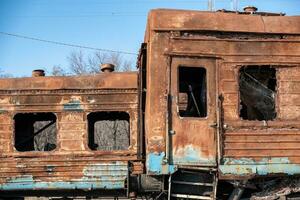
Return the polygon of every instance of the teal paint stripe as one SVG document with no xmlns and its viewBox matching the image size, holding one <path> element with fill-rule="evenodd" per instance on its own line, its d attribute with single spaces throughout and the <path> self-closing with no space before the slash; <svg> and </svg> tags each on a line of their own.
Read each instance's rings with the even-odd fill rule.
<svg viewBox="0 0 300 200">
<path fill-rule="evenodd" d="M 257 165 L 220 165 L 219 168 L 220 172 L 225 175 L 241 175 L 239 176 L 248 175 L 252 175 L 256 174 L 260 175 L 279 174 L 284 174 L 291 175 L 300 174 L 300 165 L 296 164 L 259 164 Z"/>
<path fill-rule="evenodd" d="M 288 157 L 276 157 L 270 158 L 272 157 L 268 158 L 263 158 L 259 160 L 254 160 L 250 158 L 238 158 L 240 159 L 232 158 L 224 158 L 222 163 L 219 167 L 221 173 L 225 175 L 253 175 L 257 174 L 257 175 L 280 174 L 286 174 L 291 175 L 300 174 L 300 165 L 291 163 Z"/>
<path fill-rule="evenodd" d="M 81 102 L 78 100 L 73 100 L 63 105 L 64 106 L 64 110 L 77 111 L 82 111 L 83 109 L 81 105 Z"/>
<path fill-rule="evenodd" d="M 122 182 L 100 182 L 102 181 L 96 182 L 88 182 L 81 181 L 77 182 L 25 182 L 11 183 L 1 184 L 0 186 L 0 190 L 57 190 L 79 189 L 83 190 L 104 189 L 123 189 L 125 188 L 124 181 Z"/>
<path fill-rule="evenodd" d="M 83 177 L 79 179 L 75 179 L 70 181 L 63 181 L 44 182 L 34 178 L 32 175 L 26 175 L 9 178 L 6 183 L 0 184 L 0 190 L 47 190 L 80 189 L 84 190 L 103 189 L 125 189 L 125 182 L 127 178 L 128 170 L 128 163 L 126 162 L 117 161 L 115 162 L 103 163 L 88 165 L 84 168 L 83 173 Z"/>
<path fill-rule="evenodd" d="M 89 165 L 85 167 L 83 171 L 84 177 L 86 177 L 89 179 L 92 177 L 96 177 L 100 179 L 110 178 L 114 179 L 115 178 L 121 178 L 125 179 L 128 173 L 128 166 L 127 162 L 115 162 L 115 163 L 95 164 Z"/>
<path fill-rule="evenodd" d="M 223 160 L 223 164 L 226 165 L 251 165 L 268 164 L 288 164 L 292 163 L 290 162 L 288 157 L 274 157 L 272 158 L 262 158 L 261 160 L 257 161 L 254 160 L 250 158 L 238 158 L 240 159 L 232 158 L 224 158 Z"/>
<path fill-rule="evenodd" d="M 147 173 L 153 175 L 154 175 L 173 174 L 177 169 L 178 168 L 174 165 L 170 165 L 167 163 L 166 162 L 165 157 L 165 153 L 163 152 L 161 153 L 149 153 L 146 160 Z"/>
</svg>

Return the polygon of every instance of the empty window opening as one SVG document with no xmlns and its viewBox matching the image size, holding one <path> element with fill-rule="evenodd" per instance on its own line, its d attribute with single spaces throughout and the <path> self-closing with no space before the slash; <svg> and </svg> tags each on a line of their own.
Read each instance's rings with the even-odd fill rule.
<svg viewBox="0 0 300 200">
<path fill-rule="evenodd" d="M 276 83 L 277 85 L 276 76 L 276 69 L 269 66 L 245 66 L 240 69 L 239 81 L 240 103 L 240 118 L 247 120 L 260 120 L 258 121 L 267 120 L 274 120 L 276 117 L 275 101 L 276 91 Z"/>
<path fill-rule="evenodd" d="M 207 117 L 207 97 L 206 93 L 207 89 L 206 76 L 206 69 L 199 67 L 179 67 L 179 95 L 178 99 L 179 105 L 178 104 L 179 110 L 179 115 L 182 117 Z"/>
<path fill-rule="evenodd" d="M 15 146 L 16 150 L 21 152 L 32 151 L 51 151 L 55 149 L 57 145 L 57 137 L 56 118 L 55 114 L 51 113 L 19 113 L 21 114 L 16 114 L 14 118 L 15 122 Z"/>
<path fill-rule="evenodd" d="M 125 112 L 96 112 L 88 114 L 88 126 L 89 138 L 88 145 L 91 150 L 100 150 L 104 151 L 119 150 L 127 150 L 129 146 L 130 136 L 129 114 Z"/>
</svg>

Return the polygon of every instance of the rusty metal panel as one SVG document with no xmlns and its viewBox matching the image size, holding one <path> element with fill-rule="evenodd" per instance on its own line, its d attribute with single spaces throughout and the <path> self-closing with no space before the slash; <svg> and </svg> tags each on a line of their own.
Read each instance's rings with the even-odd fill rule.
<svg viewBox="0 0 300 200">
<path fill-rule="evenodd" d="M 227 131 L 225 135 L 224 142 L 224 157 L 227 158 L 239 157 L 243 158 L 245 157 L 253 159 L 253 160 L 261 158 L 272 157 L 298 157 L 300 162 L 299 154 L 300 148 L 298 144 L 300 140 L 299 130 L 276 129 L 254 130 L 249 128 L 247 129 L 242 129 L 235 131 Z"/>
<path fill-rule="evenodd" d="M 171 164 L 184 165 L 213 166 L 216 165 L 216 117 L 216 94 L 215 63 L 215 59 L 176 58 L 172 58 L 171 75 L 171 84 L 172 106 L 171 116 L 172 124 L 170 128 L 174 133 L 169 136 L 171 141 L 170 144 L 170 150 L 172 153 Z M 207 117 L 198 118 L 192 117 L 180 117 L 178 111 L 178 93 L 179 95 L 178 86 L 178 66 L 199 67 L 206 68 L 207 101 L 206 103 L 208 106 Z"/>
<path fill-rule="evenodd" d="M 145 120 L 145 127 L 146 149 L 146 163 L 147 173 L 152 174 L 158 174 L 169 173 L 170 170 L 164 170 L 162 166 L 168 163 L 165 162 L 166 154 L 166 126 L 167 102 L 167 90 L 166 92 L 168 82 L 166 77 L 168 65 L 168 59 L 162 53 L 168 44 L 169 34 L 165 33 L 154 33 L 153 37 L 151 36 L 150 40 L 147 46 L 148 50 L 147 73 L 147 90 L 146 97 Z M 168 169 L 168 166 L 165 167 Z"/>
<path fill-rule="evenodd" d="M 92 164 L 88 163 L 84 164 L 77 160 L 74 166 L 69 164 L 69 166 L 61 161 L 60 163 L 50 162 L 48 161 L 46 165 L 40 164 L 32 159 L 32 163 L 25 162 L 23 163 L 17 163 L 16 168 L 11 167 L 9 170 L 7 168 L 6 177 L 3 172 L 5 168 L 3 166 L 0 173 L 1 177 L 0 190 L 46 190 L 69 189 L 83 189 L 87 190 L 98 189 L 121 189 L 125 188 L 125 182 L 127 178 L 128 170 L 127 162 L 122 161 L 108 162 L 96 162 Z M 23 169 L 25 172 L 21 174 L 17 172 Z M 40 171 L 46 171 L 43 173 Z"/>
<path fill-rule="evenodd" d="M 113 73 L 107 74 L 103 74 L 79 77 L 43 77 L 21 78 L 0 79 L 0 130 L 1 134 L 0 139 L 1 146 L 0 157 L 0 190 L 39 190 L 82 189 L 90 190 L 95 189 L 123 189 L 127 187 L 126 183 L 129 168 L 127 163 L 137 160 L 137 148 L 138 144 L 137 127 L 137 109 L 138 105 L 137 86 L 137 73 Z M 118 111 L 127 112 L 130 117 L 130 143 L 128 149 L 115 151 L 92 151 L 88 146 L 88 135 L 87 114 L 99 111 Z M 49 112 L 55 113 L 57 126 L 57 146 L 55 150 L 46 152 L 29 151 L 25 152 L 18 152 L 14 146 L 14 115 L 18 113 L 44 113 Z"/>
<path fill-rule="evenodd" d="M 300 35 L 299 16 L 291 17 L 276 16 L 242 15 L 238 13 L 221 13 L 158 9 L 151 12 L 148 19 L 147 30 L 145 37 L 146 43 L 159 38 L 159 33 L 166 35 L 169 33 L 170 40 L 165 49 L 155 49 L 160 53 L 183 60 L 190 56 L 196 59 L 207 59 L 211 58 L 218 59 L 216 78 L 218 95 L 220 99 L 220 107 L 215 109 L 220 112 L 219 156 L 221 160 L 220 167 L 221 176 L 269 175 L 278 173 L 295 174 L 300 174 L 297 142 L 300 128 L 298 121 L 299 115 L 299 71 L 298 67 L 300 62 Z M 277 115 L 275 120 L 261 121 L 242 120 L 239 114 L 240 110 L 239 77 L 239 68 L 248 65 L 268 65 L 276 68 L 277 87 L 276 91 L 276 109 Z M 194 140 L 194 135 L 189 135 L 192 131 L 186 131 L 183 139 L 175 139 L 177 132 L 172 130 L 173 138 L 171 151 L 175 151 L 179 142 L 186 144 Z M 178 116 L 174 114 L 172 122 L 176 128 L 180 130 Z M 150 56 L 149 63 L 154 59 L 164 61 L 153 53 Z M 208 126 L 197 127 L 198 130 L 207 130 Z M 176 90 L 176 81 L 171 84 Z M 190 129 L 187 125 L 180 129 Z M 169 72 L 162 71 L 167 77 Z M 176 109 L 172 108 L 172 112 L 177 113 Z M 147 82 L 152 86 L 155 82 Z M 154 68 L 158 65 L 149 65 Z M 203 143 L 198 140 L 198 145 Z M 160 69 L 164 70 L 162 64 Z M 160 77 L 160 73 L 155 74 Z M 162 138 L 163 133 L 159 133 Z M 181 107 L 186 104 L 182 103 Z M 168 140 L 166 142 L 168 148 Z"/>
<path fill-rule="evenodd" d="M 180 143 L 185 143 L 183 146 L 197 141 L 197 147 L 197 153 L 201 151 L 198 145 L 203 146 L 209 146 L 204 157 L 207 159 L 208 155 L 213 157 L 217 152 L 214 148 L 215 137 L 209 137 L 198 140 L 194 138 L 194 131 L 200 130 L 210 130 L 209 124 L 202 123 L 202 126 L 192 126 L 193 122 L 188 122 L 183 126 L 184 123 L 176 120 L 178 116 L 172 113 L 172 125 L 180 131 L 187 129 L 180 139 L 176 139 L 176 130 L 174 138 L 169 141 L 169 133 L 170 129 L 168 126 L 170 119 L 168 112 L 168 102 L 173 96 L 169 97 L 168 84 L 170 84 L 170 71 L 168 67 L 172 61 L 173 56 L 183 60 L 188 57 L 193 57 L 198 60 L 211 58 L 221 60 L 220 63 L 227 62 L 231 62 L 230 66 L 225 69 L 224 65 L 218 66 L 219 72 L 211 75 L 222 78 L 215 81 L 221 84 L 215 89 L 220 89 L 220 95 L 224 95 L 224 101 L 221 108 L 214 108 L 215 113 L 218 109 L 222 110 L 221 116 L 226 123 L 235 123 L 240 126 L 252 125 L 252 122 L 242 122 L 238 116 L 238 107 L 239 101 L 237 77 L 238 66 L 244 63 L 268 63 L 272 65 L 276 64 L 274 57 L 275 55 L 279 64 L 286 63 L 286 56 L 294 57 L 288 61 L 294 64 L 298 60 L 297 56 L 300 49 L 299 43 L 300 39 L 298 35 L 291 35 L 300 33 L 298 22 L 298 17 L 277 17 L 278 22 L 286 25 L 285 18 L 289 24 L 294 24 L 293 28 L 288 27 L 284 30 L 278 30 L 275 25 L 264 24 L 264 17 L 260 16 L 202 12 L 192 11 L 168 10 L 154 10 L 149 15 L 145 40 L 148 44 L 147 77 L 147 87 L 146 110 L 145 114 L 146 122 L 146 148 L 147 154 L 146 165 L 148 173 L 159 174 L 163 174 L 164 166 L 169 169 L 168 163 L 172 163 L 173 152 L 177 151 L 178 155 L 187 152 L 179 159 L 177 163 L 184 163 L 184 157 L 194 153 L 186 151 L 176 149 Z M 172 88 L 175 88 L 177 83 L 171 82 Z M 223 31 L 222 34 L 214 32 L 214 30 Z M 266 31 L 266 26 L 272 34 Z M 177 112 L 174 107 L 171 112 Z M 197 160 L 202 156 L 197 154 Z M 213 108 L 216 104 L 210 104 Z M 209 123 L 214 124 L 216 120 Z M 168 169 L 165 173 L 169 173 Z"/>
<path fill-rule="evenodd" d="M 271 16 L 249 15 L 243 15 L 236 13 L 205 12 L 197 11 L 177 10 L 157 9 L 151 11 L 149 16 L 148 25 L 151 27 L 147 30 L 190 30 L 213 31 L 243 32 L 258 33 L 278 33 L 299 34 L 300 32 L 299 16 Z"/>
<path fill-rule="evenodd" d="M 13 121 L 10 114 L 9 113 L 5 111 L 0 113 L 0 144 L 1 142 L 0 148 L 0 152 L 5 153 L 6 153 L 10 152 L 11 148 L 10 144 L 11 144 L 12 137 L 10 133 L 12 132 L 13 128 Z"/>
<path fill-rule="evenodd" d="M 296 77 L 298 73 L 299 68 L 294 66 L 296 66 L 299 64 L 291 64 L 287 62 L 285 66 L 284 63 L 279 63 L 281 64 L 276 66 L 273 59 L 273 61 L 268 63 L 272 63 L 272 66 L 276 68 L 277 74 L 277 97 L 276 103 L 278 112 L 277 121 L 268 121 L 268 124 L 275 124 L 271 126 L 275 126 L 280 123 L 289 122 L 296 119 L 299 114 L 296 112 L 290 112 L 298 109 L 297 103 L 298 99 L 297 92 L 297 82 L 292 76 Z M 225 123 L 232 125 L 234 122 L 236 127 L 242 124 L 252 124 L 248 126 L 252 126 L 255 122 L 247 121 L 241 121 L 239 118 L 239 102 L 238 71 L 241 65 L 258 65 L 267 63 L 269 62 L 263 61 L 257 59 L 257 62 L 249 63 L 245 61 L 244 63 L 240 62 L 235 64 L 232 63 L 228 64 L 224 64 L 220 72 L 220 87 L 221 93 L 224 98 L 222 103 L 224 111 L 224 117 Z M 228 74 L 228 69 L 232 68 L 231 69 L 230 78 L 229 75 L 221 75 L 225 73 Z M 288 76 L 282 76 L 287 73 L 291 74 Z M 290 108 L 289 112 L 286 111 Z M 256 122 L 256 124 L 260 123 L 261 122 Z M 279 121 L 280 119 L 285 121 Z"/>
<path fill-rule="evenodd" d="M 85 144 L 86 144 L 85 139 L 87 127 L 86 128 L 86 123 L 84 120 L 84 113 L 82 112 L 66 112 L 61 114 L 59 124 L 60 130 L 59 128 L 58 141 L 59 141 L 58 146 L 61 151 L 70 152 L 79 151 L 83 151 L 86 149 Z"/>
<path fill-rule="evenodd" d="M 294 120 L 299 120 L 298 108 L 298 94 L 300 90 L 298 87 L 299 69 L 298 64 L 290 65 L 288 63 L 279 65 L 274 64 L 272 65 L 276 70 L 277 85 L 276 106 L 277 117 L 271 121 L 256 121 L 242 120 L 239 115 L 239 104 L 240 100 L 238 83 L 239 71 L 240 66 L 248 64 L 246 62 L 237 64 L 232 63 L 223 65 L 220 72 L 220 91 L 223 97 L 223 107 L 224 125 L 222 157 L 222 161 L 220 167 L 220 172 L 223 177 L 235 175 L 240 176 L 265 175 L 285 173 L 291 175 L 300 173 L 300 159 L 299 155 L 300 151 L 299 147 L 300 131 L 299 123 Z M 235 87 L 228 87 L 231 83 Z"/>
<path fill-rule="evenodd" d="M 277 56 L 297 56 L 300 49 L 300 36 L 296 37 L 292 40 L 287 38 L 281 39 L 264 39 L 268 36 L 262 35 L 256 35 L 255 38 L 251 39 L 251 36 L 244 35 L 245 39 L 239 39 L 238 35 L 233 35 L 229 34 L 222 39 L 218 34 L 211 33 L 204 35 L 187 32 L 187 36 L 183 35 L 183 36 L 173 38 L 172 49 L 169 49 L 170 53 L 182 53 L 183 55 L 189 53 L 193 55 L 208 55 L 221 57 L 236 56 L 244 56 L 248 57 L 248 61 L 250 61 L 250 58 L 254 56 L 266 56 L 270 55 Z"/>
<path fill-rule="evenodd" d="M 300 65 L 299 63 L 298 67 L 288 67 L 282 68 L 278 70 L 278 97 L 277 102 L 279 111 L 278 116 L 279 119 L 291 120 L 299 120 L 300 118 L 300 89 L 299 85 L 300 77 Z"/>
<path fill-rule="evenodd" d="M 118 73 L 112 72 L 114 73 L 101 73 L 96 75 L 84 76 L 55 77 L 38 77 L 20 78 L 16 79 L 14 78 L 0 79 L 0 90 L 24 90 L 24 91 L 32 89 L 49 90 L 56 90 L 63 89 L 61 90 L 84 89 L 94 89 L 98 88 L 107 89 L 117 89 L 115 88 L 124 89 L 137 89 L 137 72 Z"/>
</svg>

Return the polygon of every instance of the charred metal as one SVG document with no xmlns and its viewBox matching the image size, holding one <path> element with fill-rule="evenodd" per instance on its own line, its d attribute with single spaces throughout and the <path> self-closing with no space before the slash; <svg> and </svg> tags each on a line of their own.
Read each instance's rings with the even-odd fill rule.
<svg viewBox="0 0 300 200">
<path fill-rule="evenodd" d="M 149 13 L 145 37 L 138 58 L 138 72 L 115 72 L 112 64 L 101 65 L 103 73 L 94 75 L 59 77 L 47 77 L 42 70 L 35 70 L 30 78 L 10 78 L 0 79 L 0 195 L 62 195 L 71 193 L 80 195 L 113 196 L 123 195 L 132 199 L 142 195 L 155 199 L 269 199 L 288 198 L 299 194 L 300 156 L 300 85 L 300 18 L 296 16 L 285 16 L 280 13 L 271 13 L 259 12 L 253 7 L 249 7 L 243 12 L 233 12 L 224 10 L 217 12 L 209 12 L 157 9 Z"/>
</svg>

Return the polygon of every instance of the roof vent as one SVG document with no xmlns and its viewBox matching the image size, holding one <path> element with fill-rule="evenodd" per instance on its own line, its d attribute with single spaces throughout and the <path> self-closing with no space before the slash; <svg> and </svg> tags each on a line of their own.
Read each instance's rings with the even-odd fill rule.
<svg viewBox="0 0 300 200">
<path fill-rule="evenodd" d="M 257 7 L 253 6 L 247 6 L 243 8 L 244 12 L 248 13 L 252 13 L 251 14 L 256 12 L 258 10 Z"/>
<path fill-rule="evenodd" d="M 45 71 L 41 69 L 36 69 L 38 70 L 33 70 L 32 73 L 32 77 L 44 77 L 45 75 Z"/>
<path fill-rule="evenodd" d="M 102 64 L 101 67 L 101 71 L 105 73 L 113 72 L 115 68 L 115 65 L 108 63 L 104 63 L 106 64 Z"/>
</svg>

